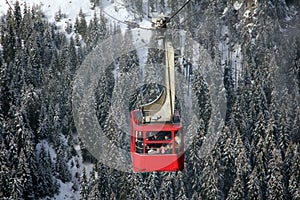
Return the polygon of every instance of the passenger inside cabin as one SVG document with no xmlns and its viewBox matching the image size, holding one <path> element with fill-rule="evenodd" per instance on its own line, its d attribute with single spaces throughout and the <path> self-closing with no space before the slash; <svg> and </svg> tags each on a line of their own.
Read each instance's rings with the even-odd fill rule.
<svg viewBox="0 0 300 200">
<path fill-rule="evenodd" d="M 166 152 L 166 147 L 163 145 L 162 145 L 159 150 L 159 151 L 161 154 L 165 154 Z"/>
<path fill-rule="evenodd" d="M 150 140 L 158 140 L 158 137 L 155 133 L 153 136 L 148 139 Z"/>
<path fill-rule="evenodd" d="M 159 152 L 162 154 L 171 154 L 172 152 L 172 144 L 164 144 L 159 148 Z"/>
<path fill-rule="evenodd" d="M 169 135 L 165 135 L 164 139 L 166 140 L 170 140 L 172 139 L 167 136 Z"/>
</svg>

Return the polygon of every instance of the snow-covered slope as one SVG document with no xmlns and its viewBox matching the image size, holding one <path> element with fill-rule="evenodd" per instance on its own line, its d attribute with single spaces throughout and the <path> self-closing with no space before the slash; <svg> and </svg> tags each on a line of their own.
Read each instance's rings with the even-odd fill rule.
<svg viewBox="0 0 300 200">
<path fill-rule="evenodd" d="M 18 0 L 22 8 L 25 4 L 30 7 L 35 6 L 41 6 L 41 8 L 49 20 L 50 22 L 54 22 L 54 17 L 56 13 L 57 13 L 59 9 L 65 14 L 67 15 L 67 19 L 66 20 L 74 21 L 76 18 L 78 14 L 80 9 L 88 16 L 90 16 L 92 12 L 91 11 L 91 7 L 89 1 L 90 0 L 71 0 L 67 1 L 55 0 Z M 8 0 L 8 3 L 1 4 L 0 7 L 0 11 L 1 15 L 5 14 L 10 5 L 12 8 L 16 1 L 14 0 Z"/>
<path fill-rule="evenodd" d="M 93 17 L 95 12 L 98 16 L 100 13 L 100 8 L 104 10 L 106 14 L 108 12 L 110 16 L 105 16 L 111 23 L 118 23 L 123 31 L 126 27 L 126 25 L 118 22 L 110 17 L 111 16 L 113 17 L 122 21 L 133 21 L 133 14 L 127 10 L 125 5 L 122 0 L 112 2 L 109 0 L 103 0 L 101 5 L 98 7 L 93 8 L 93 7 L 89 0 L 69 0 L 65 1 L 59 0 L 18 0 L 20 4 L 21 8 L 22 8 L 26 5 L 30 7 L 35 6 L 40 6 L 42 11 L 43 11 L 49 22 L 55 22 L 63 31 L 68 22 L 69 23 L 74 24 L 78 15 L 81 9 L 88 23 Z M 9 0 L 5 4 L 4 1 L 0 5 L 0 15 L 5 15 L 9 7 L 14 7 L 16 0 Z M 57 22 L 55 20 L 55 15 L 60 11 L 66 17 Z M 142 26 L 150 26 L 149 20 L 145 18 L 138 22 Z"/>
</svg>

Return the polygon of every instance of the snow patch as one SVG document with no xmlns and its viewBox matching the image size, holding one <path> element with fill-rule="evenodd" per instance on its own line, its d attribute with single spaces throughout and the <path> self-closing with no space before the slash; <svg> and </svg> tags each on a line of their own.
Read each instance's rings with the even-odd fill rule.
<svg viewBox="0 0 300 200">
<path fill-rule="evenodd" d="M 143 29 L 136 31 L 131 32 L 133 33 L 133 39 L 135 39 L 134 43 L 136 48 L 139 47 L 147 46 L 147 44 L 149 44 L 151 37 L 151 36 L 147 30 L 141 30 Z M 147 55 L 148 49 L 146 48 L 138 48 L 137 54 L 139 61 L 140 66 L 144 66 L 146 63 L 147 59 Z M 144 24 L 146 24 L 145 22 Z"/>
<path fill-rule="evenodd" d="M 71 182 L 64 183 L 60 180 L 58 179 L 60 186 L 59 194 L 55 195 L 54 199 L 74 199 L 79 200 L 80 198 L 80 177 L 82 176 L 82 172 L 85 167 L 87 177 L 88 176 L 92 170 L 94 166 L 94 164 L 88 163 L 83 163 L 81 153 L 80 146 L 75 144 L 74 148 L 77 153 L 77 155 L 72 157 L 68 162 L 68 168 L 71 174 L 72 178 L 71 177 Z M 74 188 L 77 187 L 77 189 Z"/>
<path fill-rule="evenodd" d="M 36 149 L 38 153 L 41 151 L 42 146 L 44 147 L 45 151 L 50 153 L 50 156 L 53 163 L 54 163 L 55 165 L 57 156 L 56 152 L 52 146 L 52 145 L 49 144 L 46 140 L 42 140 L 41 142 L 36 145 Z"/>
<path fill-rule="evenodd" d="M 225 7 L 224 11 L 223 11 L 222 15 L 225 15 L 228 11 L 228 7 Z"/>
<path fill-rule="evenodd" d="M 253 30 L 254 23 L 250 23 L 245 26 L 248 28 L 249 34 L 251 34 Z"/>
<path fill-rule="evenodd" d="M 243 3 L 239 3 L 237 0 L 234 4 L 234 8 L 235 10 L 239 10 L 241 7 Z"/>
<path fill-rule="evenodd" d="M 246 10 L 243 15 L 245 18 L 250 18 L 251 16 L 251 11 L 250 10 Z"/>
<path fill-rule="evenodd" d="M 69 182 L 68 183 L 64 183 L 60 180 L 58 180 L 58 182 L 60 186 L 60 191 L 58 195 L 55 195 L 54 199 L 62 200 L 65 199 L 80 199 L 80 196 L 79 191 L 76 191 L 76 192 L 72 189 L 73 183 Z"/>
<path fill-rule="evenodd" d="M 102 1 L 102 6 L 93 8 L 89 0 L 69 0 L 65 1 L 57 0 L 18 0 L 21 8 L 23 10 L 25 4 L 30 7 L 36 6 L 40 6 L 41 9 L 50 23 L 54 23 L 58 26 L 60 30 L 64 32 L 68 24 L 74 25 L 81 9 L 85 16 L 85 20 L 89 23 L 93 18 L 95 12 L 99 17 L 100 13 L 100 9 L 103 9 L 105 13 L 103 13 L 105 17 L 108 21 L 107 25 L 112 24 L 116 24 L 120 25 L 123 34 L 128 26 L 112 18 L 113 17 L 123 22 L 125 21 L 134 22 L 138 23 L 141 27 L 151 27 L 151 22 L 145 17 L 135 21 L 136 19 L 131 16 L 135 15 L 127 10 L 128 5 L 127 5 L 121 0 L 111 3 L 111 1 L 105 0 Z M 15 3 L 17 0 L 8 0 L 9 4 L 5 3 L 0 4 L 0 16 L 5 15 L 10 6 L 14 8 Z M 63 16 L 59 21 L 55 21 L 55 17 L 59 11 L 59 9 Z M 74 33 L 72 33 L 67 36 L 70 36 Z M 110 16 L 106 15 L 107 12 Z"/>
</svg>

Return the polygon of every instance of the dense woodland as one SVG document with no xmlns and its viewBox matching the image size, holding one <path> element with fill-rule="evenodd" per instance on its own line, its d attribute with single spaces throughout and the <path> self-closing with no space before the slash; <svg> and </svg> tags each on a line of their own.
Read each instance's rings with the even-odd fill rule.
<svg viewBox="0 0 300 200">
<path fill-rule="evenodd" d="M 72 82 L 76 72 L 86 56 L 97 44 L 112 35 L 121 31 L 117 23 L 110 24 L 103 13 L 94 13 L 94 18 L 88 22 L 80 11 L 75 24 L 69 24 L 63 32 L 54 24 L 49 23 L 39 7 L 25 7 L 22 11 L 18 2 L 9 9 L 6 15 L 1 17 L 0 34 L 0 199 L 28 199 L 53 198 L 59 191 L 61 183 L 73 183 L 72 192 L 79 191 L 81 199 L 260 199 L 300 199 L 300 22 L 300 6 L 298 0 L 261 0 L 257 1 L 245 0 L 241 5 L 234 0 L 194 0 L 170 22 L 170 27 L 189 30 L 200 44 L 208 51 L 215 66 L 222 69 L 222 86 L 225 90 L 227 103 L 225 125 L 221 128 L 219 138 L 210 154 L 203 156 L 200 150 L 208 133 L 208 125 L 211 119 L 211 104 L 208 87 L 199 72 L 194 71 L 191 86 L 198 106 L 196 110 L 198 121 L 185 128 L 197 131 L 196 137 L 185 136 L 186 141 L 191 143 L 185 150 L 185 170 L 175 173 L 126 173 L 110 168 L 99 162 L 89 153 L 77 133 L 72 113 Z M 116 77 L 113 73 L 114 65 L 119 65 L 119 76 L 128 76 L 139 63 L 136 50 L 112 63 L 112 68 L 107 68 L 106 75 L 99 83 L 99 88 L 95 93 L 97 100 L 98 119 L 101 126 L 106 127 L 106 134 L 119 145 L 128 146 L 126 135 L 109 119 L 109 107 Z M 173 13 L 186 1 L 154 0 L 149 3 L 146 9 L 143 0 L 123 0 L 127 7 L 135 16 L 137 21 L 142 18 L 155 16 L 155 13 L 165 12 Z M 72 174 L 72 168 L 79 168 L 79 157 L 86 163 L 94 163 L 94 168 L 88 173 L 84 168 L 80 173 Z M 148 61 L 158 59 L 159 55 L 149 51 Z M 92 7 L 101 7 L 101 0 L 91 0 Z M 128 31 L 123 37 L 128 43 L 132 38 Z M 64 14 L 58 11 L 56 20 L 60 20 Z M 74 148 L 80 145 L 80 150 Z"/>
</svg>

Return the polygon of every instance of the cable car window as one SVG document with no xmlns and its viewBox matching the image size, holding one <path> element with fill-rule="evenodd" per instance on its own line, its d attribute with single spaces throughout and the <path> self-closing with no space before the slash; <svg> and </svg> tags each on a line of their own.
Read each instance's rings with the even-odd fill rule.
<svg viewBox="0 0 300 200">
<path fill-rule="evenodd" d="M 152 140 L 158 140 L 158 137 L 157 132 L 147 132 L 146 135 L 146 139 L 151 141 Z"/>
<path fill-rule="evenodd" d="M 172 135 L 170 131 L 162 131 L 158 133 L 160 138 L 162 139 L 160 140 L 171 140 L 172 139 Z"/>
<path fill-rule="evenodd" d="M 171 143 L 166 143 L 162 144 L 155 144 L 149 145 L 149 149 L 147 151 L 148 154 L 172 154 L 172 150 L 173 146 Z M 157 145 L 159 146 L 156 146 Z"/>
<path fill-rule="evenodd" d="M 147 132 L 146 134 L 147 140 L 146 153 L 151 154 L 171 154 L 173 149 L 173 144 L 169 142 L 162 142 L 165 141 L 171 141 L 172 139 L 172 133 L 169 131 L 162 131 L 158 132 Z M 159 142 L 161 143 L 157 143 L 157 141 Z M 151 142 L 153 141 L 154 143 Z"/>
<path fill-rule="evenodd" d="M 151 141 L 154 140 L 170 140 L 172 139 L 172 135 L 170 131 L 162 131 L 158 132 L 147 132 L 146 135 L 147 140 Z"/>
</svg>

